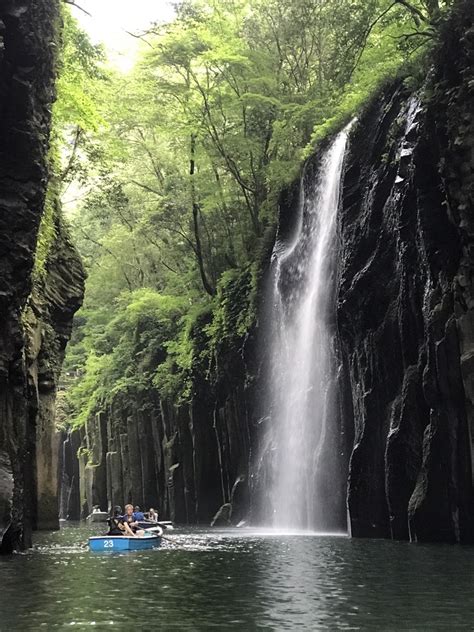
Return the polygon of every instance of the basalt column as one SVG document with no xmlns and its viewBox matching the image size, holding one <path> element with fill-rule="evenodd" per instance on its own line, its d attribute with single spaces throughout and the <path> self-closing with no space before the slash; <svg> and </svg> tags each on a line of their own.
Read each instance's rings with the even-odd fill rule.
<svg viewBox="0 0 474 632">
<path fill-rule="evenodd" d="M 355 441 L 350 463 L 348 505 L 353 536 L 377 536 L 424 541 L 467 542 L 474 541 L 474 519 L 470 430 L 473 418 L 474 334 L 473 248 L 474 130 L 472 119 L 472 86 L 474 82 L 474 5 L 470 2 L 459 3 L 444 34 L 435 67 L 420 90 L 413 95 L 401 83 L 385 91 L 361 117 L 351 141 L 339 227 L 342 246 L 338 307 L 339 328 L 349 377 L 354 414 Z"/>
</svg>

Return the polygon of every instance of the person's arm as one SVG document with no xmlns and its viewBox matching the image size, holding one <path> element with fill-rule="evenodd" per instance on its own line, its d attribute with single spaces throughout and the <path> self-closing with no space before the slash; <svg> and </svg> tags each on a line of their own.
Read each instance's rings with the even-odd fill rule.
<svg viewBox="0 0 474 632">
<path fill-rule="evenodd" d="M 132 536 L 130 537 L 135 537 L 135 535 L 134 533 L 127 522 L 125 521 L 123 524 L 125 528 L 125 532 L 126 534 Z"/>
</svg>

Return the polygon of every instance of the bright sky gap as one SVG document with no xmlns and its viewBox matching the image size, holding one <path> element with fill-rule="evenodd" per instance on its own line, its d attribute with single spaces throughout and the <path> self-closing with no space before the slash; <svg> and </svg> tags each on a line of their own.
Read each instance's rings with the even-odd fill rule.
<svg viewBox="0 0 474 632">
<path fill-rule="evenodd" d="M 141 34 L 153 22 L 163 23 L 172 19 L 174 15 L 174 9 L 171 2 L 167 0 L 135 0 L 131 2 L 127 0 L 77 0 L 78 7 L 72 7 L 72 11 L 93 42 L 104 44 L 111 63 L 120 70 L 124 72 L 131 70 L 135 61 L 136 54 L 140 46 L 141 41 L 128 33 Z"/>
</svg>

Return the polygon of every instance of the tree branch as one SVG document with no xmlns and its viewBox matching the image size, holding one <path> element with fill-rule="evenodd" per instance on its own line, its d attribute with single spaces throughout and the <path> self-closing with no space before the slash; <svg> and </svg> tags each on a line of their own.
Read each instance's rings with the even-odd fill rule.
<svg viewBox="0 0 474 632">
<path fill-rule="evenodd" d="M 161 197 L 162 193 L 155 189 L 147 185 L 141 183 L 135 180 L 130 180 L 129 182 L 147 191 L 155 194 Z"/>
<path fill-rule="evenodd" d="M 105 250 L 117 263 L 124 277 L 130 292 L 133 290 L 133 286 L 131 282 L 122 265 L 121 261 L 113 251 L 108 248 L 102 243 L 94 239 L 79 225 L 79 228 L 85 238 L 92 243 L 100 248 Z"/>
<path fill-rule="evenodd" d="M 359 52 L 349 74 L 349 80 L 351 79 L 360 61 L 365 50 L 366 44 L 369 37 L 371 33 L 374 28 L 382 18 L 389 13 L 392 8 L 398 4 L 398 0 L 394 0 L 390 5 L 371 22 L 365 31 L 362 37 L 362 40 Z"/>
<path fill-rule="evenodd" d="M 92 17 L 92 14 L 82 7 L 80 5 L 76 4 L 75 0 L 63 0 L 63 2 L 72 6 L 78 9 L 90 17 Z"/>
<path fill-rule="evenodd" d="M 82 129 L 78 125 L 75 130 L 73 145 L 71 153 L 67 164 L 65 168 L 59 177 L 61 183 L 63 183 L 71 170 L 72 169 L 77 152 L 79 144 L 82 134 Z"/>
<path fill-rule="evenodd" d="M 125 29 L 123 29 L 125 32 L 126 33 L 134 38 L 139 39 L 146 43 L 150 48 L 154 49 L 155 47 L 146 39 L 145 38 L 143 34 L 135 34 Z M 148 32 L 145 32 L 145 34 L 148 34 Z"/>
<path fill-rule="evenodd" d="M 428 18 L 422 13 L 422 11 L 415 6 L 411 4 L 408 0 L 396 0 L 396 4 L 399 4 L 403 6 L 409 11 L 410 11 L 415 18 L 415 15 L 417 19 L 425 23 L 429 22 Z M 415 22 L 417 21 L 416 19 Z"/>
</svg>

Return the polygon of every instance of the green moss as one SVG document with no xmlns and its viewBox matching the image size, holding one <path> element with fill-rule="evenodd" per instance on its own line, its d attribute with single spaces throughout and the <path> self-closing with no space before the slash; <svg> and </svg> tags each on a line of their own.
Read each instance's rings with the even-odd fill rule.
<svg viewBox="0 0 474 632">
<path fill-rule="evenodd" d="M 58 235 L 58 227 L 59 205 L 57 194 L 53 186 L 49 186 L 47 191 L 44 210 L 40 226 L 35 255 L 34 271 L 33 272 L 35 279 L 41 279 L 45 277 L 46 271 L 46 265 L 48 257 Z"/>
<path fill-rule="evenodd" d="M 239 346 L 250 329 L 256 317 L 256 265 L 250 265 L 241 270 L 229 270 L 223 274 L 217 288 L 217 295 L 213 312 L 213 318 L 207 329 L 212 352 L 215 353 L 222 349 L 234 349 Z"/>
</svg>

